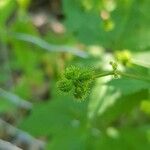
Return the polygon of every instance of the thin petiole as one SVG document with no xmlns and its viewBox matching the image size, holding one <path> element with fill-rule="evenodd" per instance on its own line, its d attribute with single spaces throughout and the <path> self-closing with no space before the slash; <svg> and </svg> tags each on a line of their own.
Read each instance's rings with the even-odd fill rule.
<svg viewBox="0 0 150 150">
<path fill-rule="evenodd" d="M 114 75 L 114 72 L 104 72 L 106 73 L 102 73 L 94 75 L 93 79 L 94 78 L 97 78 L 106 76 L 113 75 Z"/>
<path fill-rule="evenodd" d="M 135 75 L 122 72 L 118 71 L 117 72 L 111 71 L 112 72 L 107 72 L 94 75 L 93 79 L 94 77 L 94 79 L 97 78 L 103 77 L 111 75 L 115 75 L 116 73 L 121 76 L 124 77 L 130 78 L 133 79 L 140 80 L 148 82 L 150 82 L 150 79 L 146 78 L 142 76 L 139 76 Z"/>
</svg>

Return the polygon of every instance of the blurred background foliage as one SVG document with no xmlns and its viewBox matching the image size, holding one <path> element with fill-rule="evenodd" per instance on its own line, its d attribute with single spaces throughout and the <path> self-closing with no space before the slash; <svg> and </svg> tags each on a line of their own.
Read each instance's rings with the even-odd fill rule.
<svg viewBox="0 0 150 150">
<path fill-rule="evenodd" d="M 150 27 L 149 29 L 150 19 L 149 10 L 150 4 L 150 0 L 0 0 L 0 138 L 10 142 L 25 150 L 38 150 L 42 149 L 51 150 L 100 150 L 150 150 L 150 83 L 143 81 L 132 79 L 122 78 L 118 80 L 107 77 L 98 79 L 93 83 L 91 91 L 87 99 L 82 102 L 78 102 L 69 95 L 64 95 L 60 94 L 56 87 L 56 83 L 67 66 L 72 65 L 95 68 L 98 71 L 105 71 L 110 70 L 109 61 L 116 59 L 116 54 L 119 53 L 119 58 L 125 58 L 131 55 L 132 59 L 132 63 L 128 65 L 122 64 L 118 64 L 120 69 L 133 74 L 144 76 L 150 79 L 150 64 L 149 60 L 150 56 Z"/>
</svg>

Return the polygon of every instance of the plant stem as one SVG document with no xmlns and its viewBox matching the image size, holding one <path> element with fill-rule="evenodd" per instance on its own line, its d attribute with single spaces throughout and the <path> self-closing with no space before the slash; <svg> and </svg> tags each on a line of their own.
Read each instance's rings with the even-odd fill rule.
<svg viewBox="0 0 150 150">
<path fill-rule="evenodd" d="M 108 72 L 97 74 L 95 75 L 94 78 L 98 78 L 111 75 L 114 75 L 114 72 L 110 71 L 112 72 Z"/>
<path fill-rule="evenodd" d="M 142 77 L 144 76 L 139 76 L 132 74 L 125 73 L 120 71 L 115 72 L 113 71 L 109 72 L 108 72 L 97 74 L 93 77 L 96 78 L 98 78 L 111 75 L 115 75 L 116 73 L 121 76 L 124 77 L 130 78 L 133 79 L 140 80 L 148 82 L 150 82 L 150 79 L 148 78 Z"/>
</svg>

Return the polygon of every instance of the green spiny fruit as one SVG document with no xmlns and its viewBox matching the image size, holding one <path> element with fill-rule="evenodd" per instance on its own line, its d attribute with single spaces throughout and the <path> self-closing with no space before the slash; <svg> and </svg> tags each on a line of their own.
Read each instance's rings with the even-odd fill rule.
<svg viewBox="0 0 150 150">
<path fill-rule="evenodd" d="M 68 92 L 72 90 L 73 86 L 73 85 L 72 81 L 64 78 L 65 79 L 63 79 L 59 81 L 58 80 L 57 86 L 60 91 L 64 92 Z"/>
<path fill-rule="evenodd" d="M 87 94 L 88 95 L 91 83 L 93 81 L 93 77 L 94 73 L 91 69 L 75 67 L 76 66 L 72 66 L 67 68 L 66 69 L 64 73 L 64 77 L 58 82 L 58 87 L 60 91 L 64 92 L 68 92 L 73 91 L 73 93 L 74 97 L 78 99 L 82 99 L 86 98 Z"/>
<path fill-rule="evenodd" d="M 80 71 L 80 69 L 79 68 L 74 66 L 71 66 L 67 68 L 66 69 L 64 73 L 65 78 L 69 79 L 73 79 L 78 76 L 78 75 Z"/>
<path fill-rule="evenodd" d="M 87 81 L 93 79 L 94 71 L 93 71 L 90 69 L 83 69 L 83 71 L 82 69 L 78 79 L 81 81 Z"/>
<path fill-rule="evenodd" d="M 83 99 L 86 98 L 89 92 L 89 88 L 85 86 L 86 87 L 82 87 L 78 86 L 79 87 L 76 87 L 73 94 L 75 98 L 79 99 Z"/>
</svg>

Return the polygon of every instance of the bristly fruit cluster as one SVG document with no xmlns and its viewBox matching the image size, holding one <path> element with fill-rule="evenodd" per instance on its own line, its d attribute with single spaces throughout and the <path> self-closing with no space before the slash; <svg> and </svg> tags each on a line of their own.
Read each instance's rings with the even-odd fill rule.
<svg viewBox="0 0 150 150">
<path fill-rule="evenodd" d="M 92 69 L 86 68 L 82 68 L 74 66 L 71 66 L 67 68 L 66 69 L 63 76 L 59 82 L 58 80 L 57 86 L 60 91 L 66 93 L 71 92 L 74 96 L 77 99 L 81 99 L 81 100 L 85 98 L 88 94 L 90 89 L 90 86 L 93 80 L 94 71 Z"/>
<path fill-rule="evenodd" d="M 143 76 L 138 76 L 133 74 L 129 74 L 125 72 L 119 71 L 118 68 L 118 64 L 115 62 L 111 61 L 110 64 L 112 67 L 112 71 L 102 72 L 97 72 L 92 69 L 88 68 L 82 68 L 74 66 L 67 67 L 60 81 L 58 81 L 57 86 L 60 91 L 64 93 L 69 93 L 69 92 L 74 95 L 75 98 L 78 99 L 82 100 L 85 99 L 90 91 L 90 87 L 92 82 L 93 81 L 97 78 L 99 78 L 107 76 L 114 76 L 112 77 L 119 79 L 117 78 L 124 77 L 139 80 L 147 81 L 150 82 L 149 78 L 141 77 Z M 130 59 L 126 59 L 129 57 L 123 57 L 122 59 L 125 66 L 128 62 L 129 64 Z"/>
</svg>

